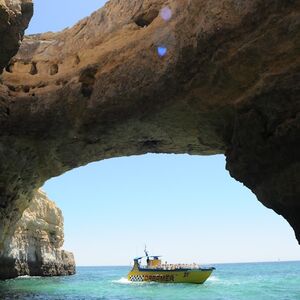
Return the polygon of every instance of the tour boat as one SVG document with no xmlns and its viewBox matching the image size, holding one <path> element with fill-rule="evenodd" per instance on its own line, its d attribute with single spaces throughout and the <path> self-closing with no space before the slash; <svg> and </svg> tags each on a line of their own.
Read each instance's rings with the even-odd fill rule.
<svg viewBox="0 0 300 300">
<path fill-rule="evenodd" d="M 145 248 L 145 256 L 134 258 L 134 264 L 132 270 L 128 274 L 128 280 L 134 282 L 150 282 L 173 283 L 192 283 L 201 284 L 205 282 L 209 277 L 212 273 L 216 269 L 212 267 L 208 268 L 203 268 L 198 265 L 194 264 L 190 265 L 182 264 L 172 264 L 162 263 L 160 256 L 149 256 Z M 146 266 L 141 266 L 141 260 L 145 257 L 147 262 Z"/>
</svg>

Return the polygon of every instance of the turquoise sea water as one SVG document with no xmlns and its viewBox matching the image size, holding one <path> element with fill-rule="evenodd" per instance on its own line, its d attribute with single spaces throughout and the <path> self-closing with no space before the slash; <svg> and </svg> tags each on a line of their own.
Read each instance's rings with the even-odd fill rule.
<svg viewBox="0 0 300 300">
<path fill-rule="evenodd" d="M 136 283 L 130 283 L 125 278 L 130 267 L 77 267 L 77 275 L 69 277 L 43 278 L 38 277 L 30 278 L 20 278 L 0 282 L 0 299 L 31 299 L 62 299 L 66 300 L 71 299 L 128 300 L 150 300 L 154 299 L 161 300 L 169 299 L 174 300 L 212 300 L 240 300 L 245 299 L 250 300 L 300 300 L 300 262 L 279 262 L 275 263 L 224 264 L 220 265 L 215 265 L 216 270 L 208 281 L 204 285 L 184 284 Z"/>
</svg>

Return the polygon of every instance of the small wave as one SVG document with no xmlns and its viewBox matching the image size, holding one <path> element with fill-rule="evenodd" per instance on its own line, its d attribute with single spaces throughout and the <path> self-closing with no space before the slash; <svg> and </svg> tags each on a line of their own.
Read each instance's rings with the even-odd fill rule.
<svg viewBox="0 0 300 300">
<path fill-rule="evenodd" d="M 18 276 L 17 279 L 32 279 L 41 278 L 41 276 L 34 276 L 24 275 L 22 276 Z"/>
<path fill-rule="evenodd" d="M 141 281 L 137 281 L 135 282 L 131 281 L 124 277 L 122 277 L 122 278 L 118 280 L 114 280 L 112 281 L 113 283 L 124 284 L 152 284 L 156 282 Z"/>
<path fill-rule="evenodd" d="M 230 286 L 239 285 L 241 283 L 240 280 L 232 279 L 225 279 L 227 278 L 220 279 L 219 277 L 215 276 L 211 276 L 211 277 L 207 279 L 208 284 L 210 282 L 212 285 L 216 285 L 221 286 L 219 285 L 226 286 Z"/>
<path fill-rule="evenodd" d="M 113 280 L 114 283 L 125 284 L 132 284 L 133 282 L 128 280 L 127 278 L 123 277 L 118 280 Z"/>
<path fill-rule="evenodd" d="M 220 281 L 220 279 L 216 276 L 211 276 L 206 280 L 209 281 L 213 282 Z"/>
</svg>

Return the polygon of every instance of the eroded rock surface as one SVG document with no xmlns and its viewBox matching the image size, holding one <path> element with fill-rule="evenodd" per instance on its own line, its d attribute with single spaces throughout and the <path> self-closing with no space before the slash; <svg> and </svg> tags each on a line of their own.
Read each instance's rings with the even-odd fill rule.
<svg viewBox="0 0 300 300">
<path fill-rule="evenodd" d="M 21 218 L 16 225 L 16 228 L 11 239 L 4 244 L 4 249 L 3 254 L 0 258 L 0 279 L 26 275 L 37 276 L 47 276 L 70 275 L 75 273 L 75 261 L 72 253 L 61 250 L 64 241 L 63 222 L 63 218 L 61 210 L 56 207 L 55 203 L 51 201 L 47 198 L 46 194 L 39 190 L 34 195 L 29 207 L 24 212 Z"/>
<path fill-rule="evenodd" d="M 1 41 L 0 54 L 0 75 L 2 70 L 8 63 L 12 56 L 16 54 L 19 48 L 21 40 L 32 16 L 33 12 L 33 6 L 31 0 L 0 0 L 0 37 Z"/>
<path fill-rule="evenodd" d="M 299 161 L 299 96 L 300 6 L 299 1 L 287 0 L 266 1 L 210 0 L 189 1 L 163 0 L 140 0 L 124 1 L 112 0 L 103 8 L 71 28 L 58 33 L 49 33 L 26 37 L 19 52 L 12 60 L 1 77 L 0 96 L 0 214 L 2 221 L 0 225 L 0 239 L 2 243 L 11 236 L 14 225 L 30 202 L 32 191 L 41 186 L 45 180 L 71 169 L 101 159 L 151 152 L 158 153 L 187 153 L 196 155 L 226 153 L 228 169 L 233 177 L 241 181 L 253 191 L 261 202 L 285 217 L 295 230 L 297 237 L 300 242 Z"/>
</svg>

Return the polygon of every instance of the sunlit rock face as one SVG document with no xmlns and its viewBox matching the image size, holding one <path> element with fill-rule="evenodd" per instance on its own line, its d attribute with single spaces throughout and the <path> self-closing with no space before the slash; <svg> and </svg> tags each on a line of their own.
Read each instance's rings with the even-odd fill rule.
<svg viewBox="0 0 300 300">
<path fill-rule="evenodd" d="M 50 178 L 87 163 L 107 158 L 152 152 L 157 153 L 187 153 L 195 155 L 210 155 L 224 152 L 227 157 L 227 167 L 231 175 L 249 187 L 263 204 L 284 216 L 293 227 L 300 242 L 299 161 L 299 48 L 300 42 L 299 1 L 287 0 L 268 1 L 206 0 L 192 1 L 162 0 L 140 0 L 124 1 L 112 0 L 102 9 L 70 28 L 58 33 L 50 33 L 26 37 L 18 53 L 10 62 L 1 76 L 0 95 L 0 217 L 0 239 L 2 243 L 12 235 L 16 223 L 32 198 L 32 192 Z"/>
<path fill-rule="evenodd" d="M 75 273 L 75 264 L 73 254 L 65 251 L 61 250 L 64 241 L 63 224 L 63 219 L 61 211 L 56 206 L 54 202 L 50 201 L 43 192 L 40 190 L 35 193 L 29 206 L 24 212 L 21 219 L 17 223 L 13 235 L 4 245 L 3 255 L 0 258 L 0 279 L 25 275 L 38 276 L 47 276 L 70 275 Z"/>
<path fill-rule="evenodd" d="M 33 10 L 33 6 L 31 0 L 0 0 L 0 37 L 1 41 L 0 54 L 0 74 L 2 69 L 7 65 L 12 56 L 16 54 L 20 45 L 20 41 L 24 33 L 24 31 L 27 27 L 32 16 Z"/>
</svg>

